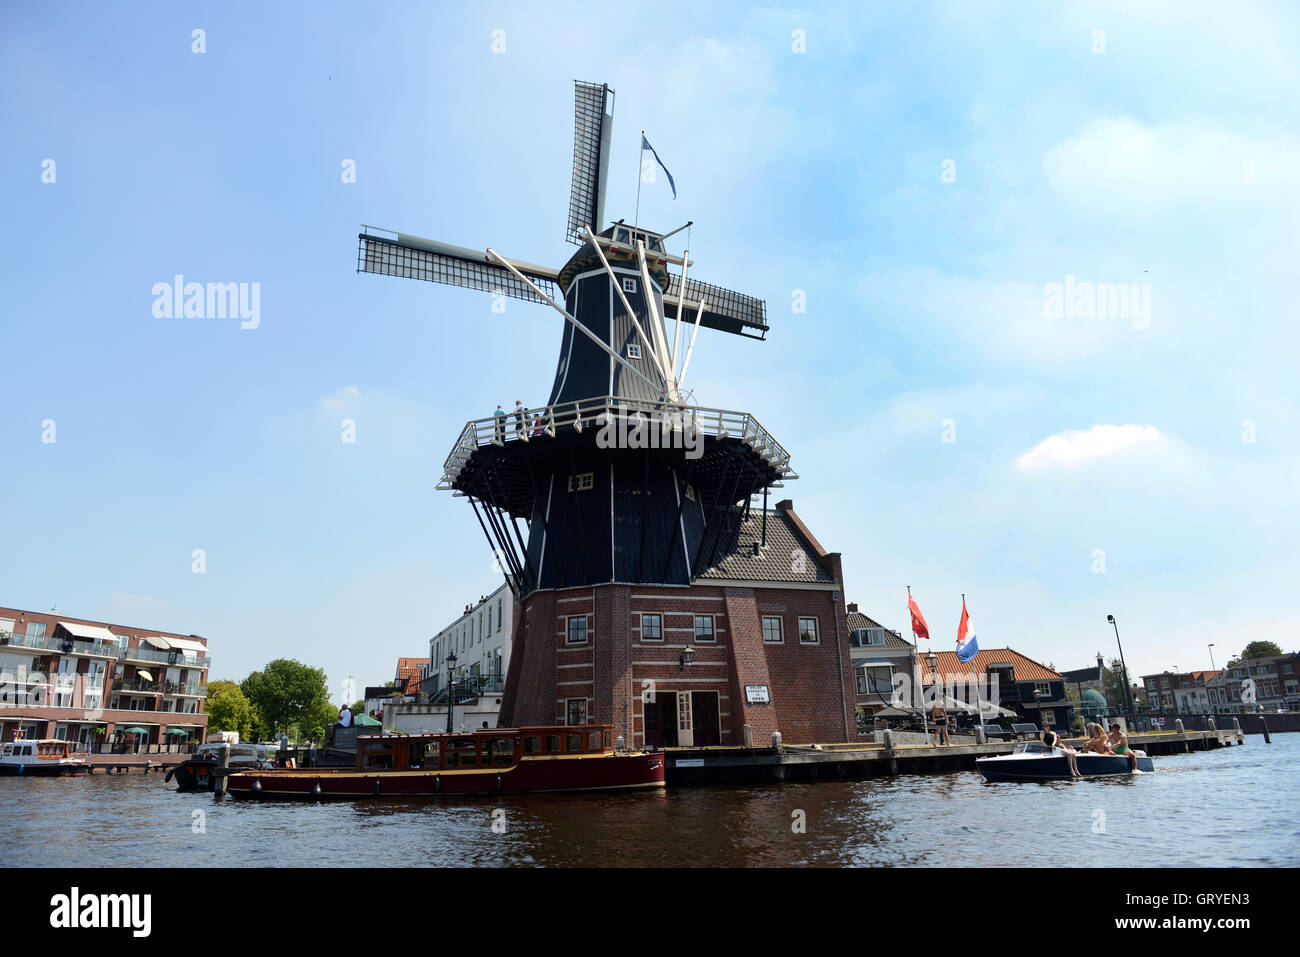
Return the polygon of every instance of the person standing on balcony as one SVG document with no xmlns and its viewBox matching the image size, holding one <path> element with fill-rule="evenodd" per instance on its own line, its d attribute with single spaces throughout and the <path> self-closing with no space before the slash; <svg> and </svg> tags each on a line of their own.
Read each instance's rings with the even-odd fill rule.
<svg viewBox="0 0 1300 957">
<path fill-rule="evenodd" d="M 520 400 L 516 400 L 514 415 L 516 422 L 516 432 L 518 437 L 522 438 L 525 430 L 527 417 L 527 409 L 523 407 Z"/>
<path fill-rule="evenodd" d="M 505 430 L 506 414 L 499 403 L 494 413 L 494 417 L 496 421 L 496 438 L 498 442 L 504 442 Z"/>
</svg>

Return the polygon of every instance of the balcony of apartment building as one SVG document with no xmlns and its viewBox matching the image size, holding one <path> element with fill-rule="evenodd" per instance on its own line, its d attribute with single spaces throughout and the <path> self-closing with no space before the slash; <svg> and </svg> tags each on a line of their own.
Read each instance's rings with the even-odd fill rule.
<svg viewBox="0 0 1300 957">
<path fill-rule="evenodd" d="M 474 701 L 483 696 L 503 693 L 505 677 L 500 674 L 477 675 L 472 673 L 455 677 L 455 702 L 458 705 Z M 447 704 L 448 694 L 445 677 L 433 675 L 421 681 L 421 691 L 429 695 L 429 704 Z"/>
</svg>

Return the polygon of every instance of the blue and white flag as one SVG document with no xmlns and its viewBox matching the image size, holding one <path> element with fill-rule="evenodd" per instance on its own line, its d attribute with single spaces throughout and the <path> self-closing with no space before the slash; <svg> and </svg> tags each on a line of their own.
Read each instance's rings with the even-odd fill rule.
<svg viewBox="0 0 1300 957">
<path fill-rule="evenodd" d="M 965 605 L 963 596 L 963 607 L 957 635 L 956 655 L 963 664 L 972 660 L 978 652 L 977 637 Z"/>
<path fill-rule="evenodd" d="M 650 150 L 659 166 L 662 168 L 668 179 L 673 193 L 673 198 L 676 198 L 675 184 L 672 176 L 660 159 L 657 153 L 648 141 L 643 132 L 642 141 L 642 151 Z"/>
</svg>

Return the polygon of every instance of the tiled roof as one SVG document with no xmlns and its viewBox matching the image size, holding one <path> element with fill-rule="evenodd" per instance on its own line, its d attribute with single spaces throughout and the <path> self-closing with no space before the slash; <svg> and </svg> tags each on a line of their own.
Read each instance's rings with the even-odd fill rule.
<svg viewBox="0 0 1300 957">
<path fill-rule="evenodd" d="M 783 509 L 767 510 L 766 546 L 756 555 L 755 548 L 762 538 L 763 509 L 751 509 L 749 517 L 741 523 L 729 542 L 719 548 L 719 554 L 725 554 L 713 566 L 695 576 L 699 579 L 823 583 L 831 583 L 835 580 L 820 561 L 818 550 L 799 533 L 795 524 Z"/>
<path fill-rule="evenodd" d="M 1013 666 L 1013 676 L 1015 681 L 1042 681 L 1062 679 L 1061 674 L 1009 648 L 1005 649 L 981 649 L 970 663 L 962 663 L 954 651 L 935 651 L 937 658 L 936 670 L 939 675 L 962 673 L 967 674 L 983 674 L 993 665 L 1008 664 Z M 924 680 L 929 674 L 929 667 L 925 659 L 926 652 L 918 650 L 917 659 Z"/>
<path fill-rule="evenodd" d="M 847 628 L 851 632 L 861 628 L 881 628 L 885 634 L 885 647 L 913 647 L 911 643 L 907 641 L 899 634 L 883 626 L 868 616 L 858 611 L 849 611 L 846 616 Z"/>
<path fill-rule="evenodd" d="M 397 680 L 404 688 L 407 693 L 418 691 L 421 678 L 421 668 L 429 663 L 429 658 L 398 657 Z"/>
</svg>

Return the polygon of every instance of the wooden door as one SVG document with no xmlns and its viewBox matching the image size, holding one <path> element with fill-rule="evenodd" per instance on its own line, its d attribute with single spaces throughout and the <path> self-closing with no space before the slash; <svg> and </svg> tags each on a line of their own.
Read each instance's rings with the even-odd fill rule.
<svg viewBox="0 0 1300 957">
<path fill-rule="evenodd" d="M 694 744 L 699 747 L 720 745 L 719 712 L 719 696 L 717 692 L 694 692 L 691 694 L 694 723 Z"/>
</svg>

